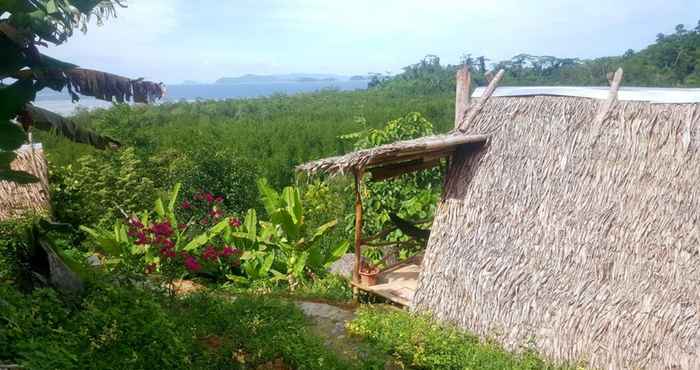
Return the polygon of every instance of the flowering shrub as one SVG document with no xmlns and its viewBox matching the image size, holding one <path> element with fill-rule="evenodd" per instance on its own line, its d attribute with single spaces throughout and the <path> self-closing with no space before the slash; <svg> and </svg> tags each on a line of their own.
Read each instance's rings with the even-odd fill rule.
<svg viewBox="0 0 700 370">
<path fill-rule="evenodd" d="M 224 217 L 218 206 L 219 198 L 205 192 L 192 201 L 186 200 L 176 206 L 180 188 L 178 184 L 170 195 L 167 205 L 162 199 L 157 199 L 154 212 L 143 212 L 140 216 L 134 215 L 115 224 L 113 231 L 96 230 L 84 226 L 80 227 L 91 236 L 98 251 L 107 256 L 106 263 L 107 267 L 116 271 L 148 274 L 159 273 L 169 282 L 188 275 L 201 274 L 216 278 L 222 278 L 240 265 L 240 251 L 232 246 L 222 244 L 221 234 L 228 229 L 237 227 L 241 223 L 234 217 Z M 186 222 L 178 223 L 176 215 L 178 208 L 186 210 L 191 214 Z"/>
<path fill-rule="evenodd" d="M 91 236 L 99 252 L 108 256 L 106 266 L 114 270 L 143 274 L 160 274 L 170 283 L 176 279 L 196 275 L 221 280 L 225 279 L 246 284 L 261 280 L 289 282 L 292 287 L 309 277 L 324 272 L 327 267 L 345 253 L 349 244 L 344 242 L 329 248 L 323 248 L 319 240 L 337 224 L 335 220 L 310 229 L 305 222 L 303 209 L 298 189 L 288 186 L 280 195 L 263 181 L 258 185 L 271 221 L 259 221 L 255 209 L 249 209 L 243 220 L 233 216 L 226 216 L 220 207 L 224 197 L 207 192 L 198 192 L 190 198 L 179 199 L 180 185 L 176 186 L 166 203 L 161 197 L 156 202 L 154 211 L 131 216 L 127 219 L 119 222 L 109 231 L 80 227 Z M 178 216 L 184 215 L 186 222 L 178 222 Z"/>
</svg>

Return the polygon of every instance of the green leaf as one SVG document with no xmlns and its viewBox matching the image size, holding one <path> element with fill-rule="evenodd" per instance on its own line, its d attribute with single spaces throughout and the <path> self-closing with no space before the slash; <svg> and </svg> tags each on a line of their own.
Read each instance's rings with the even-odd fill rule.
<svg viewBox="0 0 700 370">
<path fill-rule="evenodd" d="M 326 268 L 346 254 L 351 244 L 347 241 L 343 241 L 335 246 L 331 251 L 327 259 L 325 260 L 324 265 Z"/>
<path fill-rule="evenodd" d="M 286 204 L 286 208 L 289 213 L 292 217 L 295 224 L 301 224 L 303 221 L 302 217 L 303 213 L 301 199 L 298 189 L 291 187 L 286 187 L 283 191 L 283 196 Z"/>
<path fill-rule="evenodd" d="M 165 218 L 165 211 L 162 199 L 161 198 L 157 198 L 155 202 L 155 211 L 161 219 L 164 218 Z"/>
<path fill-rule="evenodd" d="M 266 276 L 269 272 L 270 268 L 271 268 L 274 261 L 275 256 L 273 251 L 270 251 L 265 258 L 259 270 L 259 274 L 262 276 Z"/>
<path fill-rule="evenodd" d="M 26 184 L 35 183 L 41 180 L 28 172 L 11 170 L 0 170 L 0 181 L 5 181 L 12 182 L 20 184 Z"/>
<path fill-rule="evenodd" d="M 0 170 L 9 170 L 11 164 L 15 159 L 17 157 L 17 153 L 14 151 L 0 151 Z"/>
<path fill-rule="evenodd" d="M 21 145 L 25 142 L 26 136 L 22 128 L 12 123 L 8 120 L 4 120 L 0 119 L 0 151 L 14 151 L 21 147 Z"/>
<path fill-rule="evenodd" d="M 281 200 L 280 196 L 274 189 L 270 187 L 265 178 L 262 178 L 257 181 L 257 185 L 260 193 L 263 204 L 267 213 L 270 214 L 279 208 L 281 208 Z"/>
<path fill-rule="evenodd" d="M 187 251 L 191 251 L 199 248 L 208 242 L 222 232 L 228 227 L 228 218 L 223 220 L 211 228 L 205 233 L 197 236 L 187 244 L 185 245 L 184 250 Z"/>
<path fill-rule="evenodd" d="M 21 79 L 9 86 L 5 87 L 0 87 L 0 109 L 0 122 L 13 119 L 18 113 L 24 109 L 26 104 L 34 100 L 36 93 L 33 82 L 28 79 Z M 4 124 L 0 124 L 1 127 Z"/>
<path fill-rule="evenodd" d="M 171 194 L 171 197 L 168 206 L 168 211 L 170 212 L 174 212 L 175 210 L 175 205 L 181 189 L 182 184 L 181 183 L 177 183 L 174 188 Z"/>
<path fill-rule="evenodd" d="M 271 214 L 270 215 L 271 220 L 274 224 L 279 225 L 287 236 L 288 240 L 296 240 L 299 238 L 300 230 L 299 226 L 294 221 L 292 217 L 286 209 L 280 209 Z"/>
<path fill-rule="evenodd" d="M 305 252 L 300 254 L 299 254 L 293 264 L 291 273 L 295 276 L 299 277 L 301 276 L 303 271 L 306 266 L 306 262 L 309 255 L 309 254 Z"/>
<path fill-rule="evenodd" d="M 27 108 L 33 119 L 33 126 L 37 129 L 45 131 L 51 131 L 68 139 L 75 142 L 87 144 L 99 149 L 104 149 L 112 147 L 119 147 L 121 144 L 117 141 L 107 136 L 101 135 L 81 127 L 71 120 L 50 111 L 29 104 Z"/>
<path fill-rule="evenodd" d="M 337 225 L 337 220 L 332 220 L 322 225 L 317 228 L 312 236 L 307 243 L 311 244 L 315 243 L 318 239 L 324 235 L 330 230 Z"/>
<path fill-rule="evenodd" d="M 256 240 L 257 234 L 257 215 L 255 209 L 249 209 L 245 217 L 244 221 L 244 225 L 246 230 L 248 234 L 248 238 L 251 240 Z"/>
</svg>

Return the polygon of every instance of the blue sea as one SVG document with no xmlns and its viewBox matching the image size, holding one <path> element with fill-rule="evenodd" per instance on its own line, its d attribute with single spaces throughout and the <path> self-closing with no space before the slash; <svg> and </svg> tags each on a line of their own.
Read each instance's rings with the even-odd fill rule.
<svg viewBox="0 0 700 370">
<path fill-rule="evenodd" d="M 327 89 L 346 90 L 359 90 L 367 88 L 368 80 L 337 80 L 332 81 L 288 82 L 267 82 L 245 83 L 217 84 L 175 84 L 166 86 L 167 92 L 163 102 L 234 99 L 262 97 L 277 94 L 285 94 L 290 95 L 298 93 L 312 92 Z M 35 104 L 42 107 L 63 115 L 70 115 L 75 113 L 77 109 L 109 108 L 112 103 L 95 99 L 90 97 L 82 97 L 76 104 L 72 103 L 67 92 L 58 92 L 50 90 L 44 90 L 38 94 Z"/>
</svg>

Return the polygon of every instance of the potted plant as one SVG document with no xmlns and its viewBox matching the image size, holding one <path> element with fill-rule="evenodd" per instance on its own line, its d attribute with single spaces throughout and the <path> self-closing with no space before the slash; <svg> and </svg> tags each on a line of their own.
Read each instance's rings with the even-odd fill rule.
<svg viewBox="0 0 700 370">
<path fill-rule="evenodd" d="M 360 281 L 362 285 L 368 286 L 372 286 L 377 284 L 378 276 L 380 270 L 379 266 L 372 264 L 373 263 L 363 261 L 360 267 L 359 273 L 360 275 Z"/>
</svg>

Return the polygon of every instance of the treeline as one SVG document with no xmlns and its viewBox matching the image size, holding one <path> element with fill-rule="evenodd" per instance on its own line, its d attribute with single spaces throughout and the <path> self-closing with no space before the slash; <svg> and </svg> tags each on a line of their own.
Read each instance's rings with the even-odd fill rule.
<svg viewBox="0 0 700 370">
<path fill-rule="evenodd" d="M 630 86 L 687 87 L 700 87 L 700 20 L 697 26 L 690 30 L 681 24 L 676 26 L 674 33 L 667 35 L 659 33 L 655 42 L 640 51 L 628 50 L 621 56 L 604 57 L 592 59 L 566 58 L 520 54 L 508 60 L 493 63 L 485 56 L 474 57 L 470 54 L 465 54 L 460 64 L 466 64 L 470 66 L 475 83 L 482 86 L 485 82 L 485 73 L 489 70 L 505 69 L 504 84 L 513 86 L 552 85 L 595 86 L 607 84 L 607 74 L 621 67 L 625 70 L 624 84 Z M 439 57 L 430 55 L 418 63 L 405 67 L 403 72 L 395 76 L 373 75 L 370 86 L 374 88 L 402 91 L 409 94 L 428 94 L 436 92 L 448 92 L 454 90 L 454 74 L 459 65 L 441 65 Z"/>
</svg>

